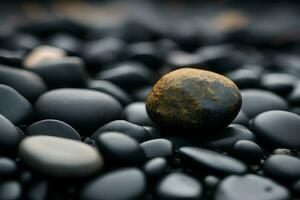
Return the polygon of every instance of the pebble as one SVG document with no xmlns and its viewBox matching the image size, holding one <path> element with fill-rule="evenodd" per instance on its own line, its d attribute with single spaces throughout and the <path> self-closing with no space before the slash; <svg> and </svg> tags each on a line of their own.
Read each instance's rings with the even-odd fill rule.
<svg viewBox="0 0 300 200">
<path fill-rule="evenodd" d="M 28 100 L 33 103 L 42 93 L 46 92 L 47 88 L 47 87 L 43 79 L 38 75 L 32 72 L 26 70 L 0 65 L 0 84 L 4 84 L 13 88 L 17 91 Z"/>
<path fill-rule="evenodd" d="M 205 176 L 203 180 L 204 184 L 207 188 L 212 189 L 214 188 L 219 184 L 220 180 L 218 177 L 212 175 L 208 175 L 206 176 Z"/>
<path fill-rule="evenodd" d="M 182 173 L 176 172 L 169 174 L 162 178 L 162 179 L 158 184 L 156 188 L 156 194 L 159 200 L 181 200 L 185 199 L 192 200 L 197 200 L 202 198 L 203 192 L 202 186 L 200 182 L 196 179 L 188 175 Z"/>
<path fill-rule="evenodd" d="M 193 129 L 199 132 L 208 132 L 224 128 L 235 118 L 239 111 L 241 106 L 241 97 L 237 86 L 230 80 L 225 77 L 209 71 L 187 68 L 183 68 L 169 73 L 163 76 L 154 86 L 148 97 L 146 104 L 147 111 L 152 120 L 161 126 L 172 129 Z"/>
<path fill-rule="evenodd" d="M 147 130 L 143 127 L 124 120 L 114 120 L 116 121 L 112 121 L 106 124 L 101 127 L 91 135 L 91 139 L 95 139 L 94 140 L 101 134 L 105 132 L 119 132 L 123 134 L 127 135 L 133 138 L 139 142 L 143 142 L 148 140 L 151 139 L 151 136 Z"/>
<path fill-rule="evenodd" d="M 253 141 L 255 140 L 255 136 L 250 130 L 245 127 L 241 125 L 233 124 L 232 124 L 227 127 L 210 138 L 203 144 L 204 146 L 212 149 L 216 149 L 224 151 L 229 151 L 233 149 L 235 143 L 240 140 L 248 140 Z"/>
<path fill-rule="evenodd" d="M 16 175 L 18 171 L 18 167 L 15 161 L 7 157 L 0 157 L 0 177 L 1 179 L 5 178 L 9 178 L 14 176 Z"/>
<path fill-rule="evenodd" d="M 200 173 L 210 172 L 211 173 L 223 175 L 232 174 L 242 174 L 246 173 L 247 169 L 247 166 L 240 161 L 232 157 L 223 155 L 214 151 L 196 147 L 183 147 L 179 148 L 179 154 L 182 159 L 183 165 L 184 163 L 187 167 L 191 167 L 194 168 L 198 170 L 200 169 L 204 170 Z"/>
<path fill-rule="evenodd" d="M 146 162 L 143 166 L 143 170 L 147 176 L 150 180 L 158 180 L 163 175 L 167 172 L 168 167 L 168 163 L 166 159 L 161 157 L 158 157 L 151 159 Z"/>
<path fill-rule="evenodd" d="M 147 158 L 150 159 L 157 157 L 163 157 L 167 159 L 171 159 L 173 156 L 174 148 L 173 150 L 173 145 L 169 140 L 165 139 L 154 139 L 142 143 L 141 146 L 144 151 Z"/>
<path fill-rule="evenodd" d="M 94 80 L 90 82 L 88 88 L 91 89 L 106 93 L 114 97 L 124 106 L 125 106 L 132 102 L 132 99 L 130 95 L 125 91 L 121 88 L 115 84 L 111 82 L 103 80 Z"/>
<path fill-rule="evenodd" d="M 72 127 L 64 122 L 58 120 L 50 119 L 45 119 L 47 120 L 42 120 L 34 123 L 27 127 L 26 131 L 26 135 L 30 136 L 39 135 L 44 135 L 60 137 L 77 140 L 81 141 L 81 138 L 78 132 Z"/>
<path fill-rule="evenodd" d="M 0 114 L 4 116 L 8 119 L 13 123 L 17 125 L 21 124 L 27 121 L 31 118 L 33 112 L 32 105 L 21 95 L 15 90 L 12 88 L 8 86 L 0 84 L 0 97 L 1 95 L 0 104 Z M 14 105 L 14 107 L 11 106 Z"/>
<path fill-rule="evenodd" d="M 106 163 L 109 165 L 115 166 L 138 165 L 142 163 L 145 159 L 145 155 L 143 150 L 137 141 L 130 137 L 124 134 L 116 132 L 104 132 L 103 134 L 99 135 L 96 139 L 96 144 L 98 148 L 102 154 Z"/>
<path fill-rule="evenodd" d="M 254 119 L 252 125 L 252 129 L 256 136 L 259 142 L 265 146 L 271 149 L 282 148 L 300 149 L 300 132 L 299 134 L 300 126 L 300 116 L 296 114 L 285 111 L 279 111 L 273 110 L 275 111 L 270 111 L 262 113 L 255 118 Z"/>
<path fill-rule="evenodd" d="M 240 89 L 255 88 L 259 88 L 260 86 L 260 72 L 256 70 L 250 69 L 239 69 L 234 71 L 233 71 L 226 74 L 226 77 L 230 78 L 239 88 Z"/>
<path fill-rule="evenodd" d="M 289 191 L 285 188 L 271 180 L 257 175 L 247 174 L 248 175 L 240 176 L 233 175 L 225 178 L 221 182 L 217 188 L 214 196 L 214 200 L 251 200 L 255 199 L 258 200 L 286 200 L 290 199 Z"/>
<path fill-rule="evenodd" d="M 271 155 L 264 163 L 263 168 L 265 173 L 269 176 L 277 180 L 285 181 L 290 182 L 295 181 L 300 178 L 300 160 L 299 158 L 287 155 Z"/>
<path fill-rule="evenodd" d="M 157 125 L 150 119 L 148 114 L 146 110 L 145 103 L 143 102 L 133 102 L 125 107 L 123 111 L 123 115 L 126 120 L 132 123 L 142 126 L 152 126 L 156 127 Z"/>
<path fill-rule="evenodd" d="M 53 60 L 44 61 L 34 65 L 29 68 L 28 69 L 34 72 L 43 78 L 49 88 L 53 89 L 54 88 L 78 88 L 85 87 L 87 83 L 88 76 L 85 70 L 83 60 L 78 57 L 66 57 Z"/>
<path fill-rule="evenodd" d="M 23 138 L 24 137 L 12 123 L 6 118 L 2 115 L 0 113 L 0 149 L 1 155 L 6 154 L 11 154 L 15 153 L 18 146 L 18 145 Z"/>
<path fill-rule="evenodd" d="M 259 164 L 264 155 L 264 153 L 260 146 L 255 143 L 251 141 L 245 140 L 239 140 L 234 144 L 233 149 L 231 153 L 232 155 L 240 160 L 244 161 L 245 163 L 252 164 Z"/>
<path fill-rule="evenodd" d="M 94 148 L 87 145 L 78 141 L 62 138 L 51 136 L 33 136 L 25 138 L 20 144 L 19 147 L 19 155 L 22 161 L 26 163 L 30 168 L 44 175 L 57 178 L 77 178 L 86 177 L 96 173 L 100 171 L 103 167 L 103 160 L 101 154 L 97 152 Z"/>
<path fill-rule="evenodd" d="M 242 90 L 241 93 L 243 101 L 242 105 L 242 109 L 249 118 L 251 119 L 261 113 L 272 110 L 288 110 L 288 105 L 287 103 L 283 98 L 276 94 L 268 91 L 266 90 L 252 89 L 248 89 L 246 90 Z"/>
<path fill-rule="evenodd" d="M 84 186 L 80 194 L 80 199 L 83 200 L 141 200 L 143 196 L 146 189 L 146 178 L 143 172 L 136 168 L 125 168 L 112 171 L 100 176 L 93 179 Z"/>
<path fill-rule="evenodd" d="M 122 108 L 120 104 L 116 99 L 109 95 L 101 92 L 91 90 L 83 89 L 57 89 L 45 93 L 39 98 L 35 104 L 35 109 L 38 119 L 55 119 L 60 120 L 69 124 L 77 130 L 82 134 L 88 134 L 96 130 L 101 126 L 113 120 L 119 119 L 121 115 Z"/>
<path fill-rule="evenodd" d="M 66 52 L 64 50 L 50 46 L 39 46 L 31 51 L 26 57 L 24 60 L 23 65 L 26 67 L 30 68 L 30 67 L 35 65 L 46 61 L 53 60 L 65 57 L 66 56 Z"/>
<path fill-rule="evenodd" d="M 123 63 L 125 64 L 120 64 L 116 66 L 102 71 L 98 74 L 97 73 L 96 79 L 109 81 L 128 91 L 134 90 L 138 87 L 145 86 L 153 83 L 154 75 L 152 71 L 147 68 L 143 65 L 138 64 L 134 63 Z"/>
<path fill-rule="evenodd" d="M 283 96 L 289 93 L 294 87 L 297 79 L 295 76 L 283 73 L 268 73 L 263 76 L 261 81 L 262 87 L 270 91 L 278 94 Z"/>
<path fill-rule="evenodd" d="M 0 200 L 18 200 L 22 198 L 22 187 L 19 182 L 11 180 L 7 181 L 4 181 L 0 183 Z"/>
</svg>

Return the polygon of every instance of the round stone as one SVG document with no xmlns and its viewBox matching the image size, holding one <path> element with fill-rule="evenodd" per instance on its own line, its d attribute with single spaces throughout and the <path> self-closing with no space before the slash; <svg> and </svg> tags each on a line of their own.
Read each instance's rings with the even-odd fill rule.
<svg viewBox="0 0 300 200">
<path fill-rule="evenodd" d="M 245 163 L 254 164 L 259 164 L 264 155 L 263 150 L 255 143 L 251 141 L 245 140 L 239 140 L 234 144 L 233 149 L 231 153 L 237 158 L 245 162 Z"/>
<path fill-rule="evenodd" d="M 81 192 L 80 197 L 81 200 L 137 200 L 142 198 L 146 189 L 146 178 L 144 174 L 141 170 L 134 168 L 126 168 L 113 171 L 105 174 L 92 180 L 84 186 Z"/>
<path fill-rule="evenodd" d="M 288 110 L 288 105 L 286 101 L 283 98 L 276 94 L 268 91 L 266 90 L 252 89 L 248 89 L 246 90 L 242 90 L 241 92 L 243 101 L 242 105 L 242 109 L 245 113 L 250 119 L 253 118 L 259 114 L 266 111 L 275 110 Z"/>
<path fill-rule="evenodd" d="M 133 138 L 139 142 L 143 142 L 147 140 L 151 139 L 151 136 L 147 130 L 141 126 L 134 124 L 124 120 L 117 120 L 110 122 L 101 127 L 95 132 L 91 135 L 91 139 L 95 139 L 94 140 L 101 134 L 105 132 L 119 132 L 129 136 Z"/>
<path fill-rule="evenodd" d="M 2 181 L 0 184 L 0 199 L 3 200 L 17 200 L 21 199 L 22 195 L 22 187 L 20 183 L 16 181 L 8 180 L 10 181 Z"/>
<path fill-rule="evenodd" d="M 281 95 L 285 95 L 289 93 L 294 87 L 295 85 L 295 81 L 298 79 L 294 76 L 289 74 L 281 73 L 268 73 L 263 76 L 261 81 L 262 87 L 268 90 L 278 94 Z"/>
<path fill-rule="evenodd" d="M 229 176 L 222 180 L 218 186 L 214 195 L 214 200 L 251 200 L 255 199 L 266 200 L 289 200 L 289 191 L 285 188 L 281 186 L 269 179 L 255 175 L 249 174 L 242 176 L 237 176 L 235 175 Z"/>
<path fill-rule="evenodd" d="M 273 155 L 266 160 L 264 164 L 264 170 L 267 175 L 275 179 L 285 181 L 295 181 L 300 178 L 300 160 L 299 158 L 287 155 Z"/>
<path fill-rule="evenodd" d="M 157 157 L 163 157 L 169 159 L 171 159 L 173 156 L 173 145 L 169 140 L 165 139 L 154 139 L 145 142 L 141 144 L 141 146 L 144 151 L 147 158 L 150 159 Z"/>
<path fill-rule="evenodd" d="M 24 123 L 30 119 L 33 111 L 32 106 L 26 99 L 15 90 L 12 88 L 8 86 L 0 84 L 0 97 L 1 95 L 0 102 L 0 114 L 4 116 L 9 120 L 16 125 L 20 125 Z"/>
<path fill-rule="evenodd" d="M 245 164 L 234 158 L 229 156 L 223 155 L 219 153 L 209 150 L 196 147 L 181 147 L 179 150 L 179 154 L 182 160 L 183 164 L 184 164 L 188 167 L 192 167 L 197 169 L 198 170 L 199 168 L 203 170 L 202 172 L 212 173 L 224 175 L 229 174 L 242 174 L 246 172 L 247 168 Z"/>
<path fill-rule="evenodd" d="M 103 166 L 103 160 L 101 154 L 97 152 L 97 150 L 90 146 L 81 142 L 69 139 L 62 138 L 51 136 L 32 136 L 26 138 L 20 143 L 19 148 L 19 155 L 22 160 L 31 168 L 36 171 L 48 176 L 59 178 L 77 178 L 89 176 L 95 173 L 100 171 Z"/>
<path fill-rule="evenodd" d="M 125 107 L 123 111 L 123 115 L 126 120 L 132 123 L 142 126 L 156 126 L 150 118 L 146 110 L 145 103 L 143 102 L 133 102 Z"/>
<path fill-rule="evenodd" d="M 167 160 L 166 159 L 161 157 L 156 157 L 158 158 L 154 158 L 146 162 L 143 167 L 144 172 L 145 172 L 149 179 L 151 179 L 151 180 L 160 178 L 162 175 L 166 173 L 168 166 Z"/>
<path fill-rule="evenodd" d="M 5 154 L 9 154 L 16 153 L 17 149 L 18 146 L 23 137 L 24 137 L 12 123 L 6 118 L 0 114 L 0 151 L 2 155 Z"/>
<path fill-rule="evenodd" d="M 81 141 L 81 138 L 79 134 L 74 128 L 67 124 L 61 121 L 52 119 L 45 119 L 47 120 L 42 120 L 34 123 L 27 127 L 26 134 L 27 135 L 31 136 L 38 135 L 44 135 L 60 137 L 72 139 Z"/>
<path fill-rule="evenodd" d="M 263 145 L 272 149 L 281 148 L 300 149 L 300 116 L 296 114 L 285 111 L 268 111 L 261 114 L 254 118 L 252 125 L 253 132 L 255 133 L 259 142 Z"/>
<path fill-rule="evenodd" d="M 118 101 L 110 95 L 100 92 L 91 90 L 83 89 L 56 89 L 43 94 L 37 101 L 35 105 L 36 113 L 39 119 L 55 119 L 63 121 L 69 124 L 83 134 L 87 134 L 95 130 L 101 126 L 113 120 L 120 118 L 122 109 L 122 107 Z"/>
<path fill-rule="evenodd" d="M 211 131 L 221 129 L 225 127 L 235 118 L 239 111 L 241 106 L 241 96 L 237 87 L 231 80 L 221 75 L 209 71 L 187 68 L 182 68 L 169 73 L 164 76 L 156 83 L 148 96 L 146 107 L 148 114 L 152 120 L 163 127 L 174 129 L 178 129 L 204 131 Z"/>
<path fill-rule="evenodd" d="M 196 180 L 196 179 L 192 177 L 182 173 L 174 172 L 162 178 L 162 179 L 158 185 L 157 184 L 156 193 L 157 197 L 161 200 L 183 200 L 181 199 L 196 200 L 201 199 L 203 191 L 201 183 Z"/>
<path fill-rule="evenodd" d="M 130 137 L 124 134 L 115 132 L 107 132 L 102 134 L 96 138 L 96 144 L 98 148 L 102 154 L 106 163 L 116 166 L 141 164 L 145 159 L 145 155 L 143 150 L 137 141 Z"/>
<path fill-rule="evenodd" d="M 17 165 L 15 161 L 9 158 L 5 157 L 0 157 L 0 177 L 2 178 L 11 177 L 15 175 L 17 173 L 18 169 Z"/>
</svg>

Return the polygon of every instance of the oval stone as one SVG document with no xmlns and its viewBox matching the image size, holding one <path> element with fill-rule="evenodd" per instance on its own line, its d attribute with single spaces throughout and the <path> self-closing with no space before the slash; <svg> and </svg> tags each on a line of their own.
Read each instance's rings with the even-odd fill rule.
<svg viewBox="0 0 300 200">
<path fill-rule="evenodd" d="M 120 118 L 122 109 L 122 107 L 118 101 L 110 95 L 100 92 L 91 90 L 83 89 L 56 89 L 43 94 L 37 101 L 35 105 L 36 113 L 39 119 L 55 119 L 63 121 L 69 124 L 76 129 L 82 134 L 86 134 L 90 133 L 98 128 L 103 125 L 113 120 Z"/>
<path fill-rule="evenodd" d="M 101 154 L 97 152 L 97 150 L 90 146 L 81 142 L 69 139 L 62 138 L 51 136 L 32 136 L 26 138 L 20 143 L 19 148 L 19 155 L 22 161 L 23 161 L 31 168 L 36 171 L 40 173 L 51 177 L 62 178 L 77 178 L 89 176 L 95 173 L 100 171 L 103 166 L 103 160 Z"/>
<path fill-rule="evenodd" d="M 154 86 L 148 96 L 146 106 L 148 114 L 152 120 L 163 127 L 173 129 L 177 129 L 205 131 L 211 131 L 221 129 L 225 127 L 235 118 L 239 111 L 241 106 L 241 96 L 237 87 L 231 80 L 221 75 L 209 71 L 187 68 L 182 68 L 169 73 L 162 77 Z"/>
</svg>

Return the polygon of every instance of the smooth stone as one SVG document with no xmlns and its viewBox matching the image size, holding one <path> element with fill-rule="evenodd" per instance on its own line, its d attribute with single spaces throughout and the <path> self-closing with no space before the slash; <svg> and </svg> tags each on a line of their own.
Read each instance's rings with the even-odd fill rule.
<svg viewBox="0 0 300 200">
<path fill-rule="evenodd" d="M 182 147 L 180 148 L 179 149 L 179 154 L 182 160 L 183 164 L 188 167 L 196 168 L 197 170 L 201 169 L 205 172 L 206 172 L 223 175 L 232 174 L 243 174 L 247 172 L 247 166 L 240 161 L 232 157 L 221 154 L 214 151 L 196 147 Z"/>
<path fill-rule="evenodd" d="M 249 124 L 249 120 L 248 116 L 246 116 L 245 112 L 242 110 L 240 110 L 238 114 L 234 120 L 231 122 L 234 124 L 238 124 L 246 126 L 250 125 Z"/>
<path fill-rule="evenodd" d="M 11 180 L 7 181 L 5 181 L 0 183 L 0 200 L 18 200 L 22 198 L 22 187 L 19 182 Z"/>
<path fill-rule="evenodd" d="M 77 88 L 86 87 L 87 83 L 88 76 L 85 70 L 83 61 L 78 57 L 66 57 L 57 59 L 54 60 L 44 61 L 27 68 L 34 72 L 42 77 L 44 81 L 45 81 L 49 88 Z"/>
<path fill-rule="evenodd" d="M 132 102 L 132 99 L 129 94 L 121 88 L 115 84 L 111 82 L 103 80 L 94 80 L 90 82 L 88 87 L 91 89 L 106 93 L 114 97 L 123 105 L 127 105 Z"/>
<path fill-rule="evenodd" d="M 16 175 L 18 171 L 18 167 L 15 161 L 9 158 L 5 157 L 0 157 L 0 177 L 1 179 L 6 178 L 12 177 L 12 176 Z"/>
<path fill-rule="evenodd" d="M 216 149 L 224 151 L 229 151 L 233 149 L 235 142 L 239 141 L 240 140 L 248 140 L 253 141 L 255 140 L 255 136 L 250 130 L 245 127 L 241 125 L 233 124 L 232 124 L 227 127 L 210 138 L 205 142 L 203 144 L 204 146 L 212 149 Z"/>
<path fill-rule="evenodd" d="M 242 101 L 239 90 L 235 84 L 230 80 L 223 76 L 213 72 L 203 70 L 188 68 L 183 68 L 171 72 L 165 75 L 155 84 L 147 98 L 146 106 L 147 112 L 150 118 L 159 125 L 168 129 L 178 130 L 178 129 L 187 134 L 189 132 L 193 133 L 196 129 L 197 132 L 212 132 L 223 128 L 233 121 L 240 109 Z"/>
<path fill-rule="evenodd" d="M 103 167 L 103 160 L 101 154 L 97 150 L 90 146 L 81 142 L 69 139 L 62 138 L 51 136 L 32 136 L 26 138 L 20 143 L 19 148 L 19 155 L 22 161 L 23 161 L 32 169 L 38 172 L 47 176 L 58 178 L 75 178 L 86 177 L 96 173 L 100 171 Z"/>
<path fill-rule="evenodd" d="M 242 109 L 249 118 L 253 118 L 259 114 L 267 111 L 274 110 L 288 110 L 288 105 L 286 101 L 281 97 L 274 93 L 270 92 L 266 90 L 252 89 L 248 89 L 246 90 L 242 90 L 241 93 L 243 101 L 242 105 Z"/>
<path fill-rule="evenodd" d="M 146 189 L 146 178 L 143 172 L 136 168 L 124 168 L 118 170 L 109 172 L 98 177 L 97 177 L 86 184 L 83 188 L 80 194 L 80 199 L 83 200 L 141 200 L 143 196 Z"/>
<path fill-rule="evenodd" d="M 139 64 L 133 63 L 122 63 L 110 69 L 103 70 L 97 74 L 96 79 L 109 81 L 128 91 L 132 91 L 138 87 L 145 86 L 152 84 L 153 80 L 154 80 L 154 76 L 153 72 L 144 66 Z"/>
<path fill-rule="evenodd" d="M 32 102 L 34 102 L 42 93 L 46 92 L 47 88 L 47 87 L 43 79 L 38 75 L 32 72 L 26 70 L 0 65 L 0 84 L 4 84 L 9 86 L 13 88 L 17 91 L 28 100 Z"/>
<path fill-rule="evenodd" d="M 294 89 L 293 89 L 287 97 L 289 103 L 295 106 L 300 106 L 300 81 L 298 81 L 295 85 Z"/>
<path fill-rule="evenodd" d="M 240 89 L 251 88 L 259 88 L 260 86 L 260 71 L 255 70 L 251 69 L 240 69 L 233 71 L 226 74 L 226 76 L 232 80 Z"/>
<path fill-rule="evenodd" d="M 101 127 L 95 132 L 92 134 L 91 139 L 95 139 L 94 140 L 101 134 L 105 132 L 119 132 L 123 134 L 127 135 L 133 138 L 139 142 L 143 142 L 148 140 L 152 138 L 151 137 L 148 131 L 144 128 L 143 127 L 124 120 L 116 120 L 106 124 Z"/>
<path fill-rule="evenodd" d="M 269 111 L 260 114 L 254 119 L 252 125 L 252 129 L 256 136 L 259 142 L 263 145 L 271 149 L 281 148 L 300 149 L 300 116 L 296 114 L 285 111 Z"/>
<path fill-rule="evenodd" d="M 208 175 L 204 177 L 203 182 L 206 187 L 210 189 L 213 189 L 219 184 L 220 180 L 218 177 L 212 175 Z"/>
<path fill-rule="evenodd" d="M 272 178 L 278 180 L 292 182 L 290 181 L 295 181 L 300 178 L 300 160 L 299 158 L 287 155 L 271 155 L 264 163 L 263 168 L 265 173 Z"/>
<path fill-rule="evenodd" d="M 39 46 L 31 51 L 26 57 L 24 60 L 23 64 L 26 68 L 29 67 L 39 64 L 46 61 L 54 60 L 62 58 L 66 56 L 66 52 L 64 50 L 50 46 Z"/>
<path fill-rule="evenodd" d="M 156 196 L 161 200 L 197 200 L 202 198 L 203 191 L 201 183 L 196 179 L 188 175 L 182 173 L 176 172 L 174 172 L 163 177 L 161 181 L 158 184 L 156 188 Z"/>
<path fill-rule="evenodd" d="M 17 148 L 20 142 L 23 138 L 24 137 L 12 123 L 6 118 L 2 115 L 0 113 L 0 150 L 1 154 L 14 154 L 17 150 Z"/>
<path fill-rule="evenodd" d="M 102 154 L 106 163 L 109 165 L 115 166 L 138 165 L 142 163 L 145 159 L 145 155 L 143 150 L 138 142 L 132 138 L 124 134 L 116 132 L 104 132 L 103 134 L 99 135 L 96 139 L 96 144 L 99 150 Z"/>
<path fill-rule="evenodd" d="M 261 83 L 262 87 L 272 92 L 276 93 L 280 95 L 285 95 L 289 93 L 294 87 L 297 79 L 295 76 L 289 74 L 281 73 L 269 73 L 262 76 Z"/>
<path fill-rule="evenodd" d="M 158 158 L 154 158 L 146 162 L 143 166 L 143 170 L 146 174 L 149 179 L 152 180 L 156 180 L 158 179 L 167 172 L 168 167 L 168 163 L 166 159 L 161 157 L 156 157 Z"/>
<path fill-rule="evenodd" d="M 133 102 L 125 107 L 123 111 L 123 115 L 126 120 L 132 123 L 142 126 L 152 126 L 156 127 L 156 124 L 150 119 L 148 114 L 146 110 L 146 107 L 144 102 Z"/>
<path fill-rule="evenodd" d="M 269 179 L 257 175 L 247 174 L 249 175 L 239 176 L 233 175 L 229 176 L 222 180 L 218 187 L 217 187 L 216 191 L 214 195 L 214 200 L 254 200 L 252 199 L 261 200 L 286 200 L 290 199 L 289 191 L 285 188 L 281 186 Z"/>
<path fill-rule="evenodd" d="M 264 155 L 264 153 L 260 146 L 255 143 L 251 141 L 245 140 L 239 140 L 234 144 L 233 149 L 231 152 L 232 155 L 240 160 L 244 161 L 245 163 L 252 164 L 259 164 Z"/>
<path fill-rule="evenodd" d="M 17 125 L 19 125 L 28 121 L 32 116 L 33 111 L 32 106 L 27 100 L 14 89 L 8 86 L 0 84 L 0 97 L 1 95 L 0 104 L 0 114 L 7 118 L 9 120 L 13 123 Z"/>
<path fill-rule="evenodd" d="M 34 123 L 27 127 L 26 134 L 26 135 L 30 136 L 39 135 L 44 135 L 60 137 L 77 140 L 81 141 L 81 138 L 78 132 L 72 127 L 64 122 L 58 120 L 50 119 L 45 119 L 47 120 L 42 120 Z"/>
<path fill-rule="evenodd" d="M 147 158 L 150 159 L 157 157 L 163 157 L 167 159 L 171 159 L 173 157 L 173 153 L 174 149 L 173 150 L 173 145 L 169 140 L 165 139 L 155 139 L 151 140 L 141 143 L 141 146 L 144 151 Z"/>
<path fill-rule="evenodd" d="M 116 99 L 109 95 L 101 92 L 91 90 L 83 89 L 56 89 L 43 94 L 37 101 L 35 104 L 35 109 L 38 119 L 55 119 L 63 121 L 67 123 L 73 127 L 77 130 L 82 134 L 86 135 L 96 130 L 101 126 L 113 120 L 115 120 L 121 117 L 122 106 L 120 104 Z"/>
</svg>

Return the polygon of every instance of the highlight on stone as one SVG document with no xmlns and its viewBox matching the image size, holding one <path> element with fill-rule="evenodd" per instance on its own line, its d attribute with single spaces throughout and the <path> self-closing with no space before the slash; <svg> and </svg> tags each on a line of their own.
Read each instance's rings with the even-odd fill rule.
<svg viewBox="0 0 300 200">
<path fill-rule="evenodd" d="M 148 96 L 146 104 L 146 107 L 148 114 L 153 121 L 164 128 L 175 130 L 183 130 L 186 134 L 189 130 L 194 131 L 200 131 L 211 132 L 219 130 L 229 125 L 237 115 L 241 107 L 242 99 L 238 87 L 229 79 L 219 74 L 204 70 L 189 68 L 181 68 L 164 75 L 154 86 Z"/>
</svg>

